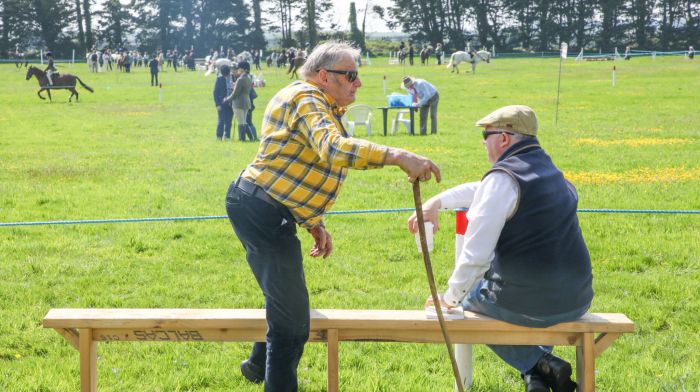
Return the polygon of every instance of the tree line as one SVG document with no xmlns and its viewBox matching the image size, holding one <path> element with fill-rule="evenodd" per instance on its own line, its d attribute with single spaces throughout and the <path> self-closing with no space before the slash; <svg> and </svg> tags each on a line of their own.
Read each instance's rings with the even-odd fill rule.
<svg viewBox="0 0 700 392">
<path fill-rule="evenodd" d="M 53 50 L 60 55 L 67 55 L 74 49 L 79 53 L 102 47 L 148 50 L 177 48 L 182 51 L 192 48 L 200 55 L 221 47 L 243 50 L 266 49 L 265 33 L 278 33 L 281 37 L 280 46 L 312 47 L 321 40 L 331 38 L 350 39 L 364 49 L 365 23 L 368 13 L 374 13 L 384 20 L 390 28 L 407 33 L 415 43 L 443 44 L 449 49 L 463 49 L 469 42 L 473 46 L 495 46 L 498 51 L 520 50 L 537 51 L 555 50 L 561 42 L 567 42 L 572 49 L 598 49 L 608 52 L 619 46 L 664 50 L 698 44 L 700 36 L 700 0 L 394 0 L 389 7 L 372 6 L 372 0 L 358 0 L 358 9 L 354 2 L 335 5 L 350 7 L 349 31 L 339 31 L 333 20 L 332 0 L 0 0 L 0 55 L 8 57 L 17 47 Z M 330 30 L 320 31 L 319 26 L 329 26 Z"/>
<path fill-rule="evenodd" d="M 471 0 L 395 0 L 394 5 L 385 9 L 376 6 L 375 11 L 387 16 L 389 26 L 411 32 L 416 41 L 429 43 L 446 42 L 448 47 L 462 49 L 471 41 L 472 45 L 494 47 L 501 51 L 509 50 L 540 51 L 557 50 L 561 42 L 565 42 L 574 49 L 598 49 L 609 53 L 616 47 L 630 46 L 642 49 L 665 50 L 697 45 L 700 37 L 700 0 Z"/>
</svg>

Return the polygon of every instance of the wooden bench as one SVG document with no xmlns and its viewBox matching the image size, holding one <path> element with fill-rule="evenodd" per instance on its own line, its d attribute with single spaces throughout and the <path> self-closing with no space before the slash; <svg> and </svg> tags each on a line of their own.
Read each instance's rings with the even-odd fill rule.
<svg viewBox="0 0 700 392">
<path fill-rule="evenodd" d="M 43 327 L 54 329 L 80 352 L 80 377 L 81 391 L 97 391 L 96 352 L 98 342 L 131 341 L 157 341 L 180 342 L 205 341 L 234 341 L 249 342 L 265 340 L 266 323 L 264 309 L 50 309 L 43 321 Z M 634 332 L 634 324 L 624 314 L 604 313 L 591 313 L 574 322 L 563 323 L 547 328 L 528 328 L 513 325 L 466 311 L 464 320 L 446 320 L 452 343 L 477 344 L 557 345 L 576 346 L 576 375 L 580 391 L 595 391 L 595 360 L 620 334 Z M 423 311 L 403 310 L 312 310 L 310 342 L 326 342 L 328 349 L 327 367 L 328 377 L 328 391 L 338 391 L 339 357 L 339 341 L 354 341 L 444 343 L 438 320 L 427 320 Z"/>
</svg>

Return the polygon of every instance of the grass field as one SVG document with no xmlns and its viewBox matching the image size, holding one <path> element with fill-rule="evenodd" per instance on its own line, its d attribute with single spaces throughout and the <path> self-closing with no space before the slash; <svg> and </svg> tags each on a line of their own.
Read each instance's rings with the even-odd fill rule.
<svg viewBox="0 0 700 392">
<path fill-rule="evenodd" d="M 255 155 L 256 144 L 215 142 L 216 115 L 211 94 L 215 78 L 189 72 L 162 72 L 163 102 L 144 67 L 131 73 L 89 74 L 85 63 L 58 69 L 77 74 L 96 91 L 92 94 L 80 88 L 81 103 L 67 104 L 68 93 L 55 91 L 52 105 L 35 96 L 36 82 L 9 64 L 0 67 L 0 222 L 223 215 L 226 187 Z M 381 111 L 374 112 L 371 141 L 405 148 L 432 158 L 442 167 L 443 183 L 422 185 L 424 199 L 446 187 L 479 178 L 489 166 L 475 121 L 494 109 L 507 104 L 528 104 L 539 114 L 541 144 L 579 190 L 581 208 L 700 210 L 700 62 L 676 57 L 617 62 L 617 87 L 611 87 L 612 62 L 568 62 L 563 66 L 558 127 L 555 123 L 558 59 L 496 59 L 489 65 L 480 64 L 476 74 L 452 74 L 443 67 L 405 67 L 406 74 L 428 79 L 440 89 L 439 134 L 431 136 L 381 135 Z M 78 353 L 55 332 L 41 328 L 42 317 L 53 307 L 167 307 L 194 308 L 261 307 L 262 298 L 227 219 L 205 221 L 0 227 L 0 391 L 73 391 L 79 388 Z M 580 213 L 581 225 L 593 259 L 595 297 L 592 312 L 623 312 L 636 322 L 637 333 L 620 338 L 597 362 L 597 386 L 600 391 L 700 391 L 700 215 Z M 337 249 L 328 260 L 305 259 L 312 308 L 417 309 L 429 294 L 421 258 L 404 226 L 408 213 L 329 215 L 326 220 Z M 140 344 L 100 344 L 99 349 L 99 386 L 102 391 L 262 391 L 262 387 L 245 383 L 237 368 L 251 344 L 226 343 Z M 452 391 L 453 378 L 444 346 L 412 344 L 344 343 L 341 347 L 340 384 L 343 391 Z M 350 173 L 334 210 L 412 207 L 411 186 L 398 168 Z M 522 391 L 521 378 L 484 346 L 475 346 L 474 391 Z M 397 91 L 404 69 L 380 59 L 362 69 L 358 103 L 383 106 L 382 78 L 386 75 L 390 92 Z M 453 265 L 453 214 L 444 212 L 432 259 L 440 291 L 444 289 Z M 325 345 L 309 344 L 298 370 L 303 391 L 325 391 Z M 255 121 L 259 124 L 266 101 L 289 80 L 280 71 L 264 70 L 267 87 L 259 88 Z M 556 350 L 570 361 L 576 355 L 573 347 Z M 310 235 L 300 234 L 304 249 L 311 248 Z"/>
</svg>

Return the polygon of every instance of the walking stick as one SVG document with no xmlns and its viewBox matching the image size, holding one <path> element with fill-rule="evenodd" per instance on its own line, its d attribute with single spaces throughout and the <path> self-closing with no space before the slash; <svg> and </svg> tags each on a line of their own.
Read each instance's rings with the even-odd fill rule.
<svg viewBox="0 0 700 392">
<path fill-rule="evenodd" d="M 450 358 L 457 388 L 459 392 L 463 392 L 463 386 L 454 354 L 452 345 L 450 340 L 442 311 L 441 301 L 438 296 L 434 279 L 426 238 L 422 208 L 419 179 L 417 178 L 413 183 L 413 192 L 419 233 L 422 253 L 432 297 L 437 316 Z"/>
</svg>

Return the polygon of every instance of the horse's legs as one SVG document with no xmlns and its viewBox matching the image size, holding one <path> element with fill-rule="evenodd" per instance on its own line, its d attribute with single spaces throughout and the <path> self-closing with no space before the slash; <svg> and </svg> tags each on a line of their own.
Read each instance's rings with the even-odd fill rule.
<svg viewBox="0 0 700 392">
<path fill-rule="evenodd" d="M 40 99 L 44 100 L 46 99 L 45 97 L 41 95 L 41 92 L 45 89 L 41 88 L 37 91 L 37 95 L 38 95 Z"/>
<path fill-rule="evenodd" d="M 69 103 L 74 94 L 76 98 L 76 102 L 78 102 L 79 96 L 79 94 L 75 88 L 71 88 L 70 90 L 71 92 L 71 96 L 69 98 Z"/>
<path fill-rule="evenodd" d="M 49 98 L 49 101 L 52 102 L 51 90 L 49 89 L 46 90 Z"/>
<path fill-rule="evenodd" d="M 471 64 L 472 68 L 472 73 L 475 74 L 476 64 L 476 62 L 475 62 Z"/>
</svg>

